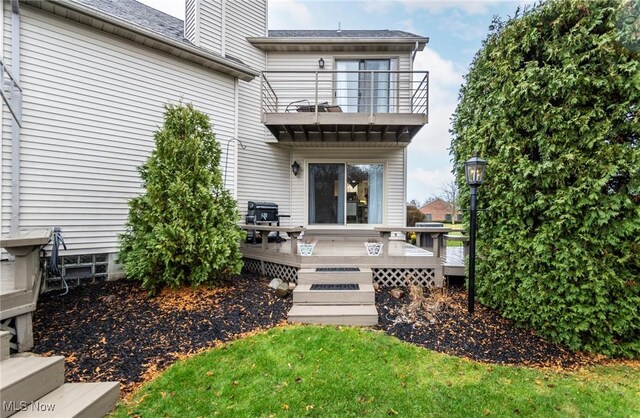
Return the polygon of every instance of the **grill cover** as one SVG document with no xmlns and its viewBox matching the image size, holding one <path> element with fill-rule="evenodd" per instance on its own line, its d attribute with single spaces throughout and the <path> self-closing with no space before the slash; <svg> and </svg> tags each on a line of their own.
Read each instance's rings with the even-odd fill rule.
<svg viewBox="0 0 640 418">
<path fill-rule="evenodd" d="M 250 219 L 254 221 L 251 223 L 264 222 L 279 222 L 278 209 L 278 204 L 271 202 L 260 202 L 248 201 L 247 222 L 248 224 Z"/>
</svg>

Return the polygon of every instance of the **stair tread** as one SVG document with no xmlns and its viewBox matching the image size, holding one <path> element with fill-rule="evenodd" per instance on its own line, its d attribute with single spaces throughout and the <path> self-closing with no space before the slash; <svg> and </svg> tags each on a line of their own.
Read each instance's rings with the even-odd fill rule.
<svg viewBox="0 0 640 418">
<path fill-rule="evenodd" d="M 0 362 L 0 389 L 3 389 L 16 383 L 56 363 L 60 362 L 64 363 L 64 356 L 53 356 L 51 357 L 30 357 L 10 358 Z"/>
<path fill-rule="evenodd" d="M 34 404 L 32 408 L 28 408 L 12 416 L 17 418 L 36 417 L 92 417 L 103 416 L 112 410 L 119 397 L 119 382 L 102 382 L 98 383 L 67 383 L 63 385 L 39 399 Z M 35 410 L 34 406 L 41 407 L 39 411 Z"/>
<path fill-rule="evenodd" d="M 303 268 L 299 270 L 299 273 L 309 273 L 328 274 L 326 275 L 334 274 L 338 274 L 342 275 L 349 274 L 366 273 L 370 273 L 373 271 L 369 268 L 365 268 L 359 267 L 359 271 L 317 271 L 316 268 Z"/>
<path fill-rule="evenodd" d="M 332 292 L 330 293 L 345 292 L 349 293 L 358 292 L 369 292 L 374 291 L 373 284 L 366 284 L 358 283 L 359 290 L 310 290 L 313 283 L 308 284 L 298 284 L 294 290 L 294 291 L 303 292 L 307 291 L 312 292 Z M 329 282 L 324 283 L 317 283 L 320 284 L 328 284 Z"/>
<path fill-rule="evenodd" d="M 377 317 L 378 313 L 374 304 L 350 305 L 303 304 L 294 304 L 289 312 L 288 316 L 347 316 L 374 315 Z"/>
</svg>

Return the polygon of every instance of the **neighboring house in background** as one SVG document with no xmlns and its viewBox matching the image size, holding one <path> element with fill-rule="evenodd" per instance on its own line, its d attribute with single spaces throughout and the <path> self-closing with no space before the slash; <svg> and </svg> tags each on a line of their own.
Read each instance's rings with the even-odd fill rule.
<svg viewBox="0 0 640 418">
<path fill-rule="evenodd" d="M 226 187 L 232 190 L 243 213 L 249 201 L 276 201 L 281 213 L 291 214 L 291 225 L 342 229 L 405 226 L 407 145 L 427 120 L 428 76 L 412 71 L 415 53 L 425 48 L 428 38 L 400 31 L 267 31 L 267 1 L 187 0 L 185 22 L 132 0 L 22 0 L 2 3 L 3 63 L 21 85 L 21 130 L 14 125 L 8 107 L 3 103 L 3 124 L 0 154 L 2 163 L 0 224 L 2 234 L 14 233 L 19 229 L 61 226 L 68 248 L 65 255 L 99 255 L 104 262 L 95 272 L 116 274 L 117 235 L 123 231 L 128 213 L 128 200 L 141 192 L 137 169 L 154 148 L 153 133 L 162 124 L 163 104 L 183 99 L 209 115 L 223 154 L 221 163 Z M 300 168 L 294 176 L 292 164 Z"/>
<path fill-rule="evenodd" d="M 451 204 L 439 198 L 437 198 L 430 202 L 426 203 L 418 209 L 425 215 L 425 221 L 427 222 L 431 221 L 448 222 L 452 222 L 452 209 Z M 455 221 L 461 221 L 461 215 L 460 211 L 457 211 Z"/>
</svg>

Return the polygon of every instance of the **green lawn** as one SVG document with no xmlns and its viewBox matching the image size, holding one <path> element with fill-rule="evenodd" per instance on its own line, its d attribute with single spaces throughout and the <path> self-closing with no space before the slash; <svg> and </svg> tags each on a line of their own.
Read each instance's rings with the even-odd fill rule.
<svg viewBox="0 0 640 418">
<path fill-rule="evenodd" d="M 223 416 L 382 416 L 396 415 L 408 417 L 532 416 L 545 417 L 590 416 L 640 417 L 640 368 L 622 365 L 593 367 L 574 372 L 563 372 L 482 364 L 429 351 L 400 341 L 381 332 L 350 327 L 281 327 L 225 345 L 176 364 L 154 381 L 141 388 L 127 404 L 120 405 L 112 416 L 172 417 Z"/>
<path fill-rule="evenodd" d="M 460 222 L 458 222 L 454 224 L 448 223 L 444 223 L 443 226 L 448 228 L 461 229 L 463 228 L 463 224 Z M 460 241 L 448 241 L 446 246 L 455 247 L 460 247 L 464 244 Z M 463 235 L 462 232 L 454 231 L 453 231 L 448 234 L 451 235 Z"/>
</svg>

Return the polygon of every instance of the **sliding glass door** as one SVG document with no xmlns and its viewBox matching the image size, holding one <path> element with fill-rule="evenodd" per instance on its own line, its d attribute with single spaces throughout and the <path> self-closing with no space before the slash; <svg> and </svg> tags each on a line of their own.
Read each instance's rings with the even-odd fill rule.
<svg viewBox="0 0 640 418">
<path fill-rule="evenodd" d="M 365 113 L 373 111 L 375 113 L 387 113 L 391 111 L 392 99 L 395 89 L 391 88 L 396 78 L 391 76 L 392 59 L 363 59 L 361 60 L 336 60 L 336 71 L 335 90 L 336 104 L 340 106 L 343 112 L 358 112 Z"/>
<path fill-rule="evenodd" d="M 373 109 L 373 113 L 389 113 L 389 107 L 390 74 L 388 72 L 390 69 L 390 60 L 360 60 L 360 71 L 388 71 L 386 72 L 368 72 L 360 73 L 359 94 L 360 98 L 358 112 L 369 112 Z"/>
<path fill-rule="evenodd" d="M 383 200 L 383 181 L 384 173 L 383 164 L 378 163 L 366 164 L 332 163 L 309 163 L 309 182 L 308 193 L 309 225 L 324 224 L 344 225 L 349 224 L 382 224 Z"/>
</svg>

